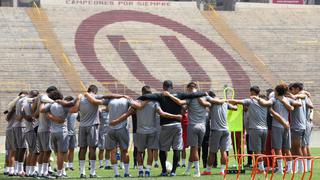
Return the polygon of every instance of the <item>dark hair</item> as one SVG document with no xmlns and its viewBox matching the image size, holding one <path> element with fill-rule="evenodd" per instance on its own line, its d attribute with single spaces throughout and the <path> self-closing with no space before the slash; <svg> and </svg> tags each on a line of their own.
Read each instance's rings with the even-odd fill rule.
<svg viewBox="0 0 320 180">
<path fill-rule="evenodd" d="M 18 95 L 19 96 L 23 94 L 26 95 L 29 93 L 26 91 L 21 91 Z"/>
<path fill-rule="evenodd" d="M 262 94 L 260 95 L 259 96 L 259 97 L 265 100 L 267 100 L 268 99 L 266 95 Z"/>
<path fill-rule="evenodd" d="M 66 96 L 64 99 L 64 100 L 69 101 L 73 101 L 75 99 L 71 96 Z"/>
<path fill-rule="evenodd" d="M 48 95 L 49 98 L 53 100 L 62 100 L 63 98 L 63 96 L 61 92 L 57 90 L 55 91 L 51 91 Z"/>
<path fill-rule="evenodd" d="M 98 87 L 94 85 L 90 85 L 87 91 L 88 92 L 90 93 L 91 92 L 96 94 L 98 91 Z"/>
<path fill-rule="evenodd" d="M 197 82 L 191 82 L 187 84 L 187 88 L 197 88 L 198 87 L 196 83 Z"/>
<path fill-rule="evenodd" d="M 171 80 L 165 80 L 163 83 L 163 88 L 164 90 L 173 89 L 173 84 Z"/>
<path fill-rule="evenodd" d="M 257 86 L 253 86 L 250 88 L 250 92 L 253 92 L 257 95 L 259 95 L 260 91 L 260 88 Z"/>
<path fill-rule="evenodd" d="M 39 91 L 37 90 L 31 90 L 29 93 L 29 94 L 31 98 L 35 97 L 39 95 Z"/>
<path fill-rule="evenodd" d="M 296 88 L 294 89 L 298 88 L 300 91 L 303 90 L 303 83 L 295 82 L 297 83 L 293 83 L 291 87 L 292 88 Z"/>
<path fill-rule="evenodd" d="M 266 93 L 269 94 L 274 91 L 274 90 L 270 88 L 266 90 Z"/>
<path fill-rule="evenodd" d="M 208 95 L 213 98 L 216 97 L 215 93 L 212 91 L 207 91 Z"/>
<path fill-rule="evenodd" d="M 152 87 L 145 85 L 147 86 L 143 86 L 141 90 L 143 95 L 146 94 L 151 94 L 152 93 L 151 88 Z"/>
<path fill-rule="evenodd" d="M 47 94 L 51 93 L 50 92 L 58 90 L 55 86 L 49 86 L 46 91 Z"/>
<path fill-rule="evenodd" d="M 280 84 L 275 87 L 275 91 L 277 92 L 278 96 L 282 96 L 286 94 L 288 90 L 288 85 L 285 83 L 281 83 L 283 84 Z"/>
</svg>

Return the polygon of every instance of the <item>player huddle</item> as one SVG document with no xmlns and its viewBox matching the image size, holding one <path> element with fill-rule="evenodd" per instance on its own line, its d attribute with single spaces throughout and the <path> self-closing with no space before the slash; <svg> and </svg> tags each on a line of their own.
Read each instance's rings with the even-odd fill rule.
<svg viewBox="0 0 320 180">
<path fill-rule="evenodd" d="M 310 156 L 309 147 L 312 123 L 312 117 L 311 113 L 313 108 L 309 93 L 303 89 L 303 83 L 283 84 L 277 85 L 274 90 L 266 96 L 260 95 L 260 89 L 256 85 L 250 88 L 247 99 L 219 99 L 212 91 L 206 92 L 199 92 L 196 83 L 192 82 L 188 84 L 186 93 L 175 92 L 171 80 L 163 81 L 163 93 L 152 93 L 149 86 L 142 87 L 142 95 L 135 100 L 125 95 L 114 94 L 104 95 L 98 95 L 98 88 L 94 85 L 90 85 L 86 93 L 80 94 L 75 98 L 70 96 L 64 97 L 56 87 L 50 86 L 43 95 L 35 90 L 28 92 L 22 92 L 8 105 L 7 116 L 8 125 L 6 131 L 6 171 L 9 176 L 17 175 L 50 178 L 67 178 L 66 169 L 73 170 L 73 152 L 76 147 L 80 147 L 79 154 L 80 178 L 86 178 L 85 163 L 87 151 L 90 164 L 90 178 L 96 178 L 96 148 L 99 148 L 100 169 L 103 165 L 103 156 L 105 151 L 106 159 L 106 168 L 109 168 L 110 161 L 116 177 L 121 177 L 118 170 L 118 154 L 120 150 L 120 159 L 124 167 L 124 177 L 131 177 L 129 170 L 129 158 L 128 151 L 130 139 L 127 123 L 129 115 L 135 122 L 133 140 L 137 153 L 138 177 L 150 177 L 155 152 L 159 152 L 159 157 L 162 169 L 161 176 L 176 176 L 176 172 L 180 159 L 180 153 L 185 147 L 190 146 L 190 158 L 184 175 L 190 175 L 190 170 L 193 164 L 195 168 L 194 177 L 211 174 L 213 164 L 216 159 L 216 154 L 220 149 L 221 157 L 221 169 L 220 174 L 224 175 L 227 161 L 230 142 L 230 134 L 228 130 L 227 115 L 228 110 L 237 110 L 237 104 L 242 104 L 245 108 L 249 124 L 247 128 L 247 133 L 249 137 L 248 146 L 255 154 L 263 154 L 266 149 L 267 136 L 271 129 L 272 147 L 277 155 L 284 155 L 288 156 L 285 170 L 290 174 L 294 169 L 300 172 L 311 169 L 310 161 L 303 162 L 298 159 L 297 168 L 293 168 L 293 156 Z M 199 163 L 199 148 L 202 144 L 206 131 L 210 131 L 209 140 L 209 155 L 205 172 L 201 173 Z M 52 150 L 56 154 L 57 171 L 54 177 L 50 172 L 50 158 Z M 167 172 L 166 164 L 167 158 L 167 152 L 173 149 L 173 160 L 171 172 Z M 284 173 L 282 157 L 277 162 L 277 168 L 276 173 Z M 258 173 L 265 173 L 263 158 L 258 161 Z M 144 154 L 147 149 L 147 166 L 143 164 Z M 76 136 L 76 121 L 79 121 L 78 136 Z M 181 123 L 186 121 L 187 118 L 188 126 Z M 206 126 L 208 120 L 210 125 Z M 187 133 L 186 137 L 183 133 Z"/>
</svg>

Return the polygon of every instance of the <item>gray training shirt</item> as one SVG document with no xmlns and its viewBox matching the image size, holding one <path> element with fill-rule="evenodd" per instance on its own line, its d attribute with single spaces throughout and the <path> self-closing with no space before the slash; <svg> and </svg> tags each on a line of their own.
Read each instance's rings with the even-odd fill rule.
<svg viewBox="0 0 320 180">
<path fill-rule="evenodd" d="M 32 114 L 32 103 L 27 101 L 26 99 L 25 99 L 22 104 L 22 110 L 25 116 L 31 116 Z M 30 122 L 25 119 L 24 119 L 26 127 L 26 131 L 25 132 L 33 131 L 35 129 L 33 129 L 34 124 L 33 120 L 32 122 Z"/>
<path fill-rule="evenodd" d="M 201 124 L 205 126 L 206 120 L 206 116 L 207 110 L 206 112 L 206 107 L 203 106 L 199 103 L 198 98 L 193 98 L 195 99 L 187 99 L 188 113 L 188 121 L 189 125 L 194 125 Z M 202 97 L 202 99 L 207 100 L 210 98 L 207 95 L 206 97 Z"/>
<path fill-rule="evenodd" d="M 123 114 L 127 112 L 130 105 L 131 105 L 128 99 L 124 98 L 119 98 L 121 99 L 113 99 L 105 102 L 108 106 L 109 110 L 109 122 L 111 122 L 122 115 Z M 117 126 L 109 126 L 110 129 L 119 129 L 123 128 L 127 126 L 127 120 L 126 120 L 121 123 L 116 125 Z"/>
<path fill-rule="evenodd" d="M 228 130 L 227 119 L 227 111 L 229 107 L 229 105 L 228 103 L 224 103 L 222 104 L 212 104 L 212 106 L 210 108 L 211 126 L 211 130 L 225 131 Z"/>
<path fill-rule="evenodd" d="M 52 115 L 64 120 L 65 120 L 64 123 L 58 123 L 51 121 L 51 128 L 50 132 L 53 133 L 62 132 L 66 132 L 68 131 L 67 127 L 67 123 L 66 119 L 68 115 L 68 108 L 65 108 L 61 105 L 57 103 L 54 103 L 50 105 L 52 106 L 47 106 L 46 108 L 46 112 L 48 112 L 50 111 Z"/>
<path fill-rule="evenodd" d="M 68 135 L 76 135 L 76 124 L 78 113 L 68 113 L 67 119 L 67 123 Z"/>
<path fill-rule="evenodd" d="M 100 120 L 100 127 L 103 127 L 104 128 L 109 126 L 109 111 L 100 111 L 99 114 L 100 118 L 99 116 Z"/>
<path fill-rule="evenodd" d="M 92 126 L 98 124 L 99 124 L 99 105 L 95 105 L 90 103 L 87 99 L 88 98 L 82 97 L 80 101 L 79 111 L 80 119 L 80 127 L 85 127 Z M 98 96 L 95 96 L 95 98 L 98 98 Z"/>
<path fill-rule="evenodd" d="M 142 134 L 149 134 L 154 133 L 158 130 L 157 129 L 156 110 L 161 107 L 160 106 L 158 102 L 150 101 L 141 109 L 139 109 L 136 111 L 137 119 L 137 133 Z"/>
<path fill-rule="evenodd" d="M 265 107 L 261 106 L 257 100 L 253 99 L 244 99 L 242 104 L 248 107 L 248 117 L 249 123 L 249 129 L 267 129 L 267 107 Z"/>
<path fill-rule="evenodd" d="M 39 121 L 38 132 L 48 132 L 50 131 L 51 121 L 47 118 L 47 114 L 45 113 L 39 113 Z M 51 100 L 47 95 L 42 95 L 40 99 L 41 102 L 51 102 L 49 101 L 53 102 L 52 98 Z M 47 107 L 52 106 L 48 103 L 44 105 L 45 110 Z"/>
<path fill-rule="evenodd" d="M 279 100 L 275 98 L 271 98 L 272 104 L 273 104 L 272 106 L 275 112 L 277 112 L 280 116 L 284 118 L 286 122 L 288 122 L 289 114 L 289 112 L 280 100 Z M 273 118 L 272 125 L 273 127 L 284 128 L 275 118 Z M 285 101 L 289 103 L 290 104 L 292 104 L 293 100 L 285 97 L 283 97 Z"/>
<path fill-rule="evenodd" d="M 294 107 L 296 108 L 291 112 L 291 124 L 290 122 L 291 129 L 306 129 L 306 114 L 307 116 L 306 107 L 306 100 L 298 99 L 297 101 L 302 103 L 302 106 L 298 107 Z"/>
<path fill-rule="evenodd" d="M 23 111 L 22 113 L 23 108 L 22 110 L 23 103 L 27 98 L 25 97 L 23 97 L 19 99 L 16 103 L 16 117 L 22 115 Z M 14 127 L 25 127 L 25 121 L 22 119 L 21 121 L 15 120 L 15 122 L 13 126 Z"/>
</svg>

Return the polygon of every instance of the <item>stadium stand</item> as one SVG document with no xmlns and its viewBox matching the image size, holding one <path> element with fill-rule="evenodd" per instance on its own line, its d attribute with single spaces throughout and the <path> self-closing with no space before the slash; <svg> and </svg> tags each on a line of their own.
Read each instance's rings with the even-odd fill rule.
<svg viewBox="0 0 320 180">
<path fill-rule="evenodd" d="M 66 94 L 74 94 L 81 91 L 83 87 L 93 83 L 98 85 L 105 92 L 125 93 L 135 97 L 140 93 L 140 88 L 145 84 L 149 84 L 156 90 L 161 89 L 161 81 L 171 79 L 182 91 L 184 85 L 192 80 L 199 81 L 201 89 L 214 89 L 221 97 L 224 86 L 235 87 L 239 97 L 245 97 L 250 84 L 257 84 L 263 89 L 271 88 L 273 83 L 282 80 L 287 82 L 300 81 L 305 83 L 308 90 L 314 95 L 316 106 L 319 107 L 319 79 L 316 75 L 319 69 L 317 58 L 317 51 L 319 47 L 319 40 L 314 38 L 319 31 L 318 25 L 319 21 L 314 14 L 319 14 L 318 9 L 308 8 L 302 8 L 293 13 L 290 8 L 269 9 L 265 8 L 236 8 L 236 12 L 217 12 L 225 21 L 224 27 L 229 26 L 230 36 L 238 36 L 242 44 L 250 55 L 256 55 L 256 59 L 250 60 L 239 51 L 228 39 L 226 34 L 222 34 L 221 27 L 214 27 L 209 15 L 202 14 L 197 8 L 194 2 L 113 2 L 109 4 L 67 4 L 73 1 L 47 0 L 41 2 L 42 8 L 0 8 L 1 27 L 0 32 L 8 36 L 1 36 L 1 84 L 1 112 L 5 109 L 7 103 L 21 89 L 38 89 L 43 90 L 50 84 L 55 84 Z M 268 74 L 261 73 L 257 67 L 257 59 L 264 64 Z M 298 73 L 293 74 L 292 69 L 296 69 Z M 309 27 L 307 32 L 303 26 Z M 0 134 L 5 130 L 1 127 Z M 259 10 L 264 15 L 258 15 Z M 272 66 L 273 62 L 280 64 Z M 4 118 L 1 114 L 2 124 Z"/>
</svg>

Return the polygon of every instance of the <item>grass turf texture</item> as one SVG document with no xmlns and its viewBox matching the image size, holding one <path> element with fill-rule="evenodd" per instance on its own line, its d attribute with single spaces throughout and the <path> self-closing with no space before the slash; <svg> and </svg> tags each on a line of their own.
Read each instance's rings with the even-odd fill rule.
<svg viewBox="0 0 320 180">
<path fill-rule="evenodd" d="M 184 176 L 182 175 L 186 168 L 177 168 L 177 177 L 157 177 L 161 172 L 161 167 L 157 168 L 152 168 L 151 173 L 151 179 L 164 179 L 168 178 L 175 179 L 194 179 L 190 176 Z M 99 169 L 99 163 L 97 160 L 96 164 L 97 170 L 97 174 L 100 178 L 98 179 L 114 179 L 114 173 L 112 169 L 110 170 Z M 75 153 L 75 160 L 74 164 L 75 168 L 75 171 L 67 170 L 68 179 L 79 179 L 80 174 L 79 173 L 79 164 L 77 159 L 77 153 Z M 12 177 L 4 176 L 3 173 L 4 161 L 5 155 L 0 153 L 0 162 L 1 172 L 0 179 L 35 179 L 33 178 L 26 178 Z M 314 166 L 312 179 L 316 180 L 320 180 L 320 160 L 316 160 Z M 213 176 L 201 176 L 201 179 L 223 179 L 223 177 L 217 174 L 220 172 L 220 167 L 218 164 L 218 168 L 213 168 L 212 173 L 213 171 Z M 133 168 L 132 155 L 132 151 L 130 154 L 131 161 L 130 164 L 130 172 L 134 179 L 138 179 L 138 170 Z M 250 179 L 251 170 L 246 170 L 245 174 L 241 174 L 239 178 L 245 180 Z M 320 156 L 320 148 L 312 148 L 312 156 Z M 236 179 L 236 174 L 228 174 L 226 179 L 231 180 Z M 89 168 L 88 161 L 86 163 L 86 170 L 87 178 L 89 177 L 89 173 L 88 166 Z M 273 179 L 278 180 L 282 179 L 282 175 L 275 175 Z M 235 160 L 230 158 L 229 167 L 235 164 Z M 256 174 L 256 179 L 265 179 L 263 175 Z M 172 154 L 171 151 L 168 155 L 168 160 L 172 163 Z M 295 174 L 295 179 L 301 179 L 302 174 Z M 121 175 L 123 178 L 124 170 L 119 169 Z M 309 178 L 310 173 L 306 173 L 305 179 Z M 291 175 L 287 175 L 285 179 L 291 179 Z M 56 167 L 56 162 L 52 162 L 53 167 Z M 203 172 L 203 166 L 201 161 L 201 172 Z M 191 169 L 191 175 L 194 171 L 194 169 Z M 271 174 L 267 175 L 270 179 Z M 144 177 L 139 179 L 145 179 Z M 189 155 L 186 156 L 189 157 Z M 246 158 L 245 161 L 246 164 Z"/>
</svg>

